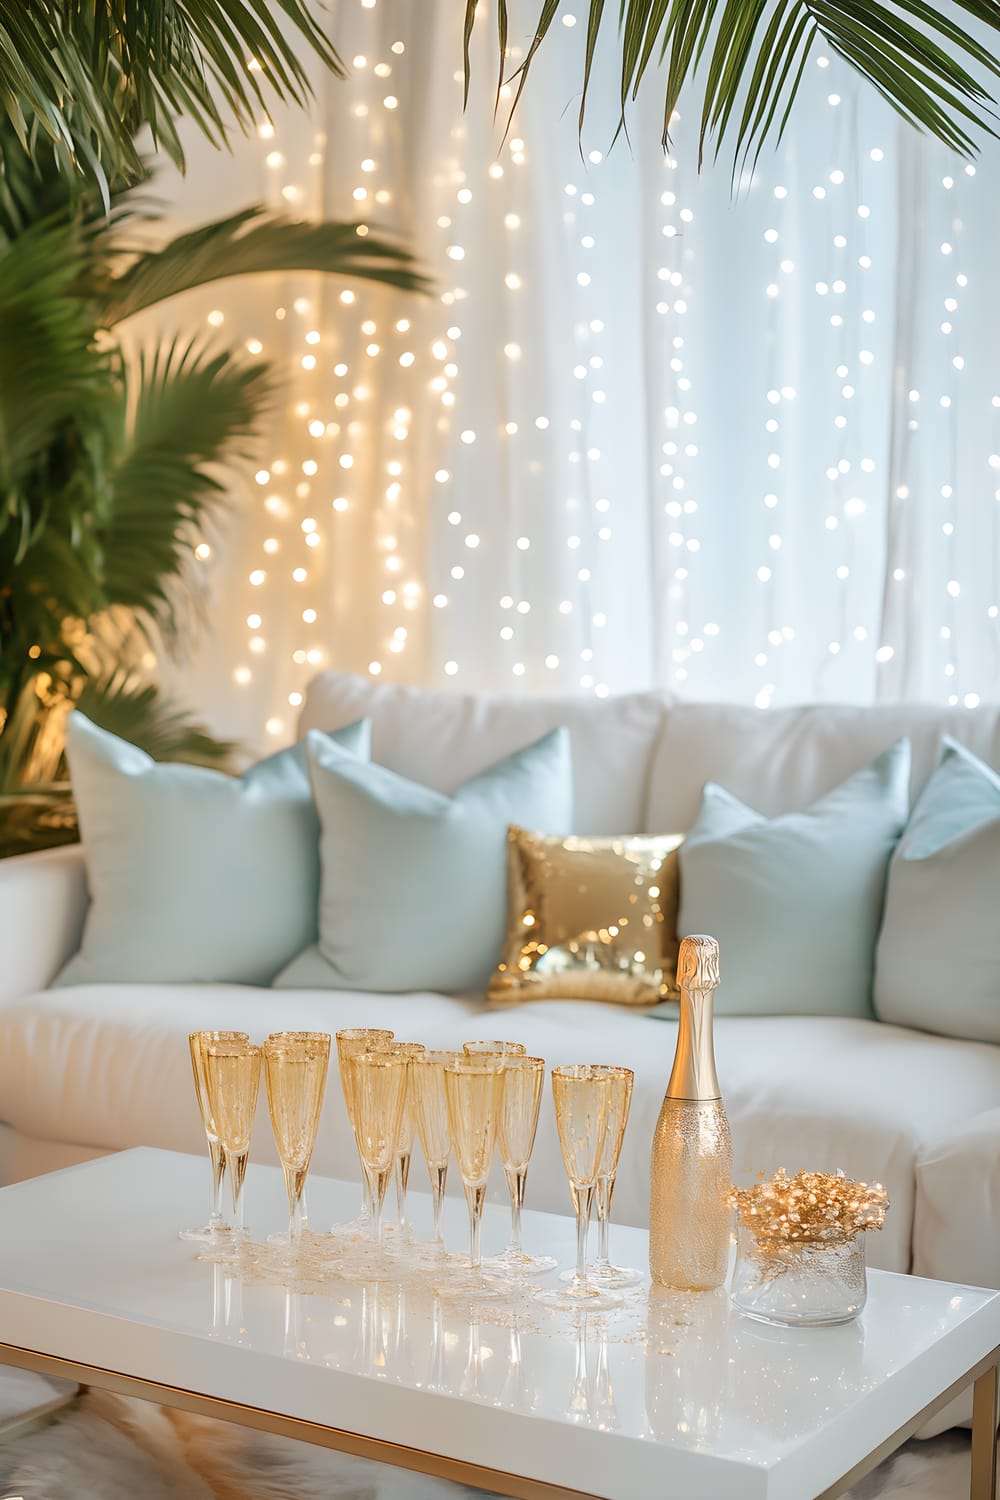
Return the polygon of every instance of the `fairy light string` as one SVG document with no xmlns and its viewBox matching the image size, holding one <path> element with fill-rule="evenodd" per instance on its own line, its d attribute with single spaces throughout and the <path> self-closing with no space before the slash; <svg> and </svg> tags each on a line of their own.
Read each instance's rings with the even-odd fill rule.
<svg viewBox="0 0 1000 1500">
<path fill-rule="evenodd" d="M 624 585 L 636 509 L 620 368 L 619 286 L 610 266 L 616 182 L 638 167 L 622 148 L 606 156 L 593 140 L 556 159 L 525 108 L 502 143 L 462 113 L 458 67 L 449 133 L 422 192 L 435 297 L 419 303 L 356 282 L 284 297 L 244 328 L 247 355 L 277 358 L 290 382 L 290 403 L 251 484 L 256 521 L 240 587 L 241 649 L 228 668 L 235 694 L 251 696 L 267 738 L 290 739 L 309 678 L 330 663 L 398 681 L 606 694 L 637 683 L 621 646 L 634 603 Z M 934 618 L 938 701 L 974 709 L 989 692 L 982 644 L 960 656 L 962 633 L 990 641 L 1000 662 L 1000 563 L 975 588 L 963 578 L 959 460 L 941 444 L 938 538 L 949 576 L 929 598 L 915 557 L 891 557 L 883 605 L 871 569 L 884 506 L 904 517 L 923 479 L 924 412 L 984 399 L 970 384 L 963 201 L 978 188 L 973 169 L 956 162 L 938 178 L 949 229 L 940 244 L 937 343 L 920 367 L 939 372 L 933 390 L 922 377 L 904 392 L 903 434 L 892 459 L 867 439 L 866 416 L 886 384 L 891 317 L 885 301 L 894 123 L 874 139 L 868 116 L 858 117 L 837 62 L 821 54 L 811 61 L 814 137 L 826 143 L 803 172 L 784 148 L 742 184 L 732 215 L 733 254 L 755 243 L 759 321 L 768 341 L 762 388 L 751 391 L 754 454 L 741 495 L 720 493 L 710 447 L 719 430 L 712 367 L 699 348 L 714 289 L 696 256 L 713 189 L 694 172 L 686 122 L 679 116 L 650 207 L 656 251 L 642 255 L 640 299 L 656 341 L 645 503 L 659 641 L 644 675 L 685 697 L 742 696 L 764 710 L 790 700 L 783 685 L 811 662 L 823 696 L 850 697 L 849 683 L 866 682 L 872 696 L 891 697 L 901 684 L 915 608 Z M 349 184 L 322 208 L 367 228 L 399 221 L 401 141 L 421 100 L 408 86 L 406 17 L 394 29 L 384 0 L 350 0 L 350 35 L 361 38 L 336 102 L 349 124 L 335 145 Z M 333 147 L 324 132 L 261 121 L 254 144 L 270 201 L 300 215 L 317 205 Z M 573 336 L 553 351 L 538 320 L 540 270 L 532 258 L 531 215 L 550 214 L 566 255 L 565 305 Z M 817 406 L 828 424 L 810 489 L 792 481 L 797 432 Z M 807 303 L 810 335 L 806 369 L 787 333 Z M 805 618 L 795 571 L 805 554 L 814 584 Z M 1000 455 L 983 455 L 988 494 L 1000 501 Z M 217 547 L 200 537 L 194 553 L 200 568 L 220 567 Z M 536 173 L 560 163 L 551 200 L 538 195 Z M 993 443 L 1000 448 L 1000 393 L 990 392 Z M 580 16 L 561 15 L 567 45 L 579 43 Z M 207 323 L 230 330 L 224 290 Z M 350 640 L 342 629 L 345 590 L 352 599 Z M 496 399 L 483 405 L 484 367 Z M 548 385 L 527 376 L 544 364 Z"/>
</svg>

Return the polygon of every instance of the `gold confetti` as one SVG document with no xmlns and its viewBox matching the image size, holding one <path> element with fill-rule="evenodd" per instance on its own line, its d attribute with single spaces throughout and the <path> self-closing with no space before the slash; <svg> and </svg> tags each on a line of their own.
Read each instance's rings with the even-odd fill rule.
<svg viewBox="0 0 1000 1500">
<path fill-rule="evenodd" d="M 841 1171 L 834 1174 L 801 1171 L 792 1179 L 780 1168 L 771 1179 L 748 1189 L 733 1189 L 729 1200 L 736 1208 L 742 1225 L 754 1231 L 760 1244 L 773 1250 L 796 1243 L 831 1243 L 851 1240 L 861 1231 L 882 1229 L 889 1204 L 887 1192 L 880 1183 L 867 1183 L 848 1179 Z"/>
</svg>

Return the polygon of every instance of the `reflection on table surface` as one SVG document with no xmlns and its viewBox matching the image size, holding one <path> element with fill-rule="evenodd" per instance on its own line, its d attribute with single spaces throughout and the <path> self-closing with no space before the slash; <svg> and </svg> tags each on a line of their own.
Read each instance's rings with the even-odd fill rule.
<svg viewBox="0 0 1000 1500">
<path fill-rule="evenodd" d="M 146 1151 L 125 1153 L 3 1191 L 9 1229 L 0 1243 L 0 1299 L 34 1331 L 48 1326 L 58 1347 L 73 1316 L 88 1317 L 85 1345 L 94 1364 L 142 1348 L 157 1372 L 166 1346 L 184 1350 L 185 1370 L 204 1371 L 208 1390 L 223 1371 L 227 1381 L 281 1400 L 283 1361 L 317 1372 L 315 1408 L 327 1410 L 322 1372 L 343 1372 L 393 1388 L 525 1416 L 751 1464 L 773 1464 L 929 1350 L 937 1360 L 942 1340 L 994 1299 L 990 1293 L 873 1272 L 870 1301 L 860 1321 L 835 1328 L 779 1329 L 749 1321 L 731 1309 L 727 1294 L 653 1294 L 647 1283 L 624 1291 L 622 1306 L 601 1313 L 548 1308 L 525 1292 L 482 1304 L 449 1293 L 448 1274 L 415 1258 L 394 1281 L 328 1277 L 319 1295 L 196 1259 L 197 1246 L 177 1239 L 177 1226 L 193 1222 L 204 1197 L 204 1163 L 197 1158 Z M 286 1221 L 287 1204 L 279 1171 L 253 1165 L 248 1178 L 247 1218 L 259 1241 Z M 574 1231 L 571 1219 L 527 1211 L 524 1226 L 525 1248 L 552 1253 L 563 1267 L 573 1263 Z M 357 1185 L 316 1179 L 309 1184 L 309 1217 L 314 1226 L 353 1218 L 357 1207 Z M 623 1226 L 616 1230 L 617 1256 L 634 1266 L 646 1264 L 646 1234 Z M 510 1212 L 502 1202 L 486 1209 L 484 1250 L 504 1247 Z M 412 1192 L 407 1205 L 416 1241 L 431 1239 L 430 1197 Z M 467 1230 L 464 1202 L 450 1199 L 445 1206 L 445 1239 L 457 1250 Z M 238 1365 L 222 1351 L 239 1347 L 248 1354 Z M 299 1399 L 313 1399 L 299 1382 Z"/>
</svg>

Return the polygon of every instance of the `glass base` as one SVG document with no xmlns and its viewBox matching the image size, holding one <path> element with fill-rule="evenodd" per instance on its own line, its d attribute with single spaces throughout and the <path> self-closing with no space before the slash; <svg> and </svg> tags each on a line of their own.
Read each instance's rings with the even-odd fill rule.
<svg viewBox="0 0 1000 1500">
<path fill-rule="evenodd" d="M 586 1272 L 588 1281 L 603 1289 L 623 1289 L 640 1284 L 645 1278 L 643 1273 L 633 1268 L 618 1267 L 611 1265 L 606 1266 L 588 1264 Z M 576 1275 L 575 1271 L 569 1270 L 561 1273 L 560 1279 L 564 1282 L 571 1283 Z"/>
<path fill-rule="evenodd" d="M 623 1299 L 617 1292 L 603 1289 L 588 1279 L 584 1280 L 574 1276 L 564 1288 L 541 1291 L 535 1294 L 535 1300 L 548 1307 L 571 1310 L 598 1311 L 607 1310 L 621 1306 Z"/>
<path fill-rule="evenodd" d="M 453 1273 L 449 1273 L 446 1280 L 432 1286 L 433 1293 L 442 1299 L 459 1299 L 472 1301 L 495 1300 L 509 1296 L 512 1290 L 511 1283 L 470 1269 L 466 1260 L 464 1271 L 460 1269 Z"/>
<path fill-rule="evenodd" d="M 743 1306 L 734 1298 L 734 1306 L 741 1315 L 759 1323 L 784 1329 L 799 1327 L 831 1327 L 840 1326 L 857 1320 L 860 1315 L 860 1309 L 835 1315 L 831 1314 L 798 1315 L 780 1316 L 773 1313 L 765 1313 Z"/>
<path fill-rule="evenodd" d="M 328 1235 L 332 1237 L 354 1239 L 363 1237 L 370 1238 L 371 1234 L 371 1217 L 359 1216 L 351 1220 L 333 1224 L 328 1231 Z"/>
<path fill-rule="evenodd" d="M 252 1243 L 252 1236 L 247 1227 L 237 1229 L 229 1228 L 222 1234 L 213 1237 L 203 1242 L 203 1248 L 199 1251 L 198 1258 L 235 1270 L 251 1265 L 257 1257 L 258 1252 Z"/>
<path fill-rule="evenodd" d="M 453 1266 L 460 1268 L 468 1266 L 468 1257 L 449 1251 L 444 1241 L 411 1239 L 404 1247 L 400 1247 L 408 1266 L 436 1271 L 440 1273 Z"/>
<path fill-rule="evenodd" d="M 527 1279 L 546 1274 L 555 1269 L 559 1262 L 552 1256 L 533 1256 L 508 1248 L 503 1253 L 483 1259 L 483 1269 L 488 1272 L 494 1272 L 517 1279 Z"/>
<path fill-rule="evenodd" d="M 388 1258 L 367 1260 L 356 1260 L 352 1258 L 342 1273 L 348 1280 L 372 1283 L 398 1283 L 402 1281 L 405 1274 L 399 1263 Z"/>
<path fill-rule="evenodd" d="M 220 1220 L 210 1222 L 197 1228 L 178 1230 L 178 1237 L 183 1240 L 204 1243 L 223 1243 L 232 1234 L 230 1227 Z"/>
</svg>

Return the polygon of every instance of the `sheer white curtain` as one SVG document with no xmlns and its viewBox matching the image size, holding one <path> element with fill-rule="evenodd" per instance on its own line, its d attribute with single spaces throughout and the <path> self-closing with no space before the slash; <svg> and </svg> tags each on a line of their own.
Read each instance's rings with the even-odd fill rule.
<svg viewBox="0 0 1000 1500">
<path fill-rule="evenodd" d="M 822 50 L 810 62 L 786 140 L 732 193 L 728 158 L 698 174 L 695 114 L 676 121 L 671 155 L 658 150 L 660 99 L 652 81 L 613 151 L 614 58 L 600 57 L 582 152 L 577 140 L 582 13 L 566 0 L 505 142 L 491 111 L 496 66 L 489 15 L 473 38 L 474 82 L 469 110 L 462 114 L 461 41 L 453 0 L 340 0 L 330 26 L 353 67 L 350 81 L 321 80 L 314 117 L 283 117 L 229 160 L 203 154 L 175 198 L 179 220 L 262 196 L 300 213 L 325 213 L 399 230 L 434 274 L 436 294 L 427 300 L 305 278 L 211 294 L 201 311 L 275 360 L 289 379 L 259 464 L 208 561 L 212 631 L 178 682 L 218 727 L 271 742 L 292 732 L 299 693 L 321 664 L 407 681 L 504 690 L 608 692 L 655 683 L 683 696 L 778 704 L 811 699 L 975 701 L 997 696 L 1000 661 L 1000 407 L 997 150 L 972 169 L 912 132 Z"/>
</svg>

